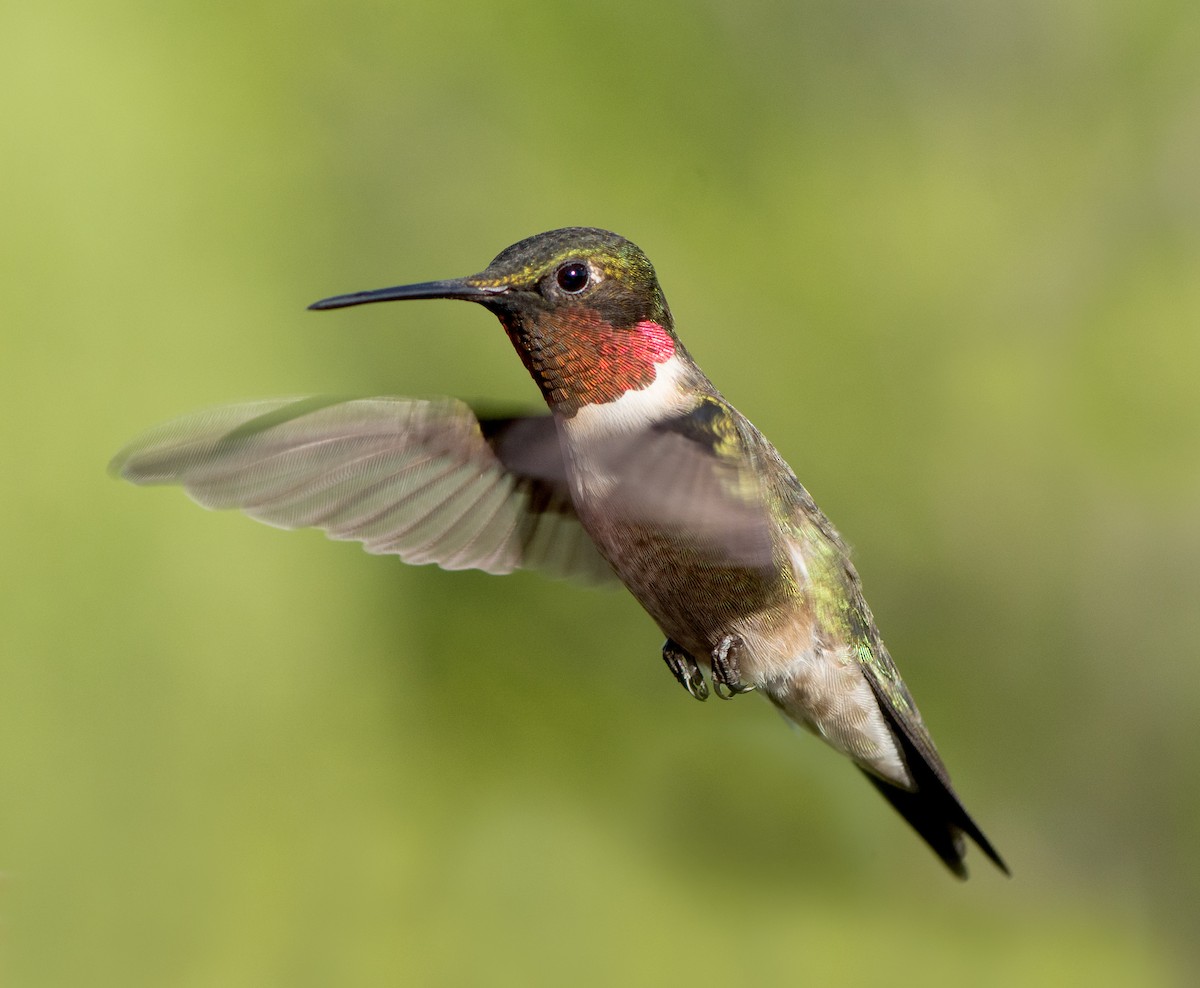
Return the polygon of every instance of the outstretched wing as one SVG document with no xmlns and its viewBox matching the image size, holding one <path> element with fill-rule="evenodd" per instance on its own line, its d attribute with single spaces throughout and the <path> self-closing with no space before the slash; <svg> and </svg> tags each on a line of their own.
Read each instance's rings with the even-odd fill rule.
<svg viewBox="0 0 1200 988">
<path fill-rule="evenodd" d="M 334 539 L 360 541 L 368 552 L 395 554 L 410 564 L 434 563 L 449 570 L 473 568 L 499 574 L 532 567 L 550 575 L 603 581 L 613 574 L 580 524 L 571 500 L 555 426 L 550 416 L 480 419 L 465 403 L 452 399 L 421 400 L 400 398 L 349 399 L 317 397 L 262 401 L 218 407 L 172 421 L 137 438 L 115 457 L 109 469 L 136 484 L 179 484 L 199 504 L 212 509 L 239 509 L 252 517 L 281 528 L 317 527 Z"/>
</svg>

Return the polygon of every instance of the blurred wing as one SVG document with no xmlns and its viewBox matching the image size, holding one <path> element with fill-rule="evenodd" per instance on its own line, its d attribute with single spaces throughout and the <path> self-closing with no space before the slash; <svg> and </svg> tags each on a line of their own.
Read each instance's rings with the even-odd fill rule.
<svg viewBox="0 0 1200 988">
<path fill-rule="evenodd" d="M 756 434 L 744 427 L 740 415 L 718 397 L 706 396 L 688 413 L 657 422 L 646 432 L 600 440 L 591 454 L 603 473 L 616 479 L 607 498 L 606 509 L 632 522 L 676 534 L 723 565 L 757 568 L 772 565 L 774 550 L 770 507 L 758 471 Z"/>
<path fill-rule="evenodd" d="M 399 398 L 345 399 L 318 397 L 261 401 L 220 407 L 179 418 L 147 433 L 119 452 L 110 470 L 136 484 L 179 484 L 198 504 L 215 509 L 236 508 L 261 521 L 286 529 L 317 527 L 334 539 L 360 541 L 368 552 L 394 554 L 413 564 L 435 563 L 448 570 L 473 568 L 499 574 L 532 567 L 552 575 L 603 581 L 613 575 L 575 515 L 553 419 L 546 417 L 479 419 L 467 405 L 454 399 L 420 400 Z"/>
</svg>

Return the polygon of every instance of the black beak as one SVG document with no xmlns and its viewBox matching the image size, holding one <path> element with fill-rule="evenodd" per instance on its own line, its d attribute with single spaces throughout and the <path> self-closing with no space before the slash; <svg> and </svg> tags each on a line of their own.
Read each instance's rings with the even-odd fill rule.
<svg viewBox="0 0 1200 988">
<path fill-rule="evenodd" d="M 507 285 L 493 285 L 483 286 L 472 284 L 467 278 L 399 286 L 330 297 L 312 303 L 308 308 L 312 310 L 334 309 L 369 303 L 398 300 L 421 299 L 458 299 L 482 302 L 504 295 L 508 290 Z"/>
</svg>

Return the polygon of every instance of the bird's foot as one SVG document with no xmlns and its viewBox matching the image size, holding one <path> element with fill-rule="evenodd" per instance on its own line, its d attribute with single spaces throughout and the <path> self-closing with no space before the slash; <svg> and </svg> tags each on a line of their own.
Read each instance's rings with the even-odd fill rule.
<svg viewBox="0 0 1200 988">
<path fill-rule="evenodd" d="M 742 638 L 727 634 L 711 653 L 711 676 L 713 684 L 713 692 L 722 699 L 730 699 L 736 695 L 752 691 L 754 686 L 743 683 L 740 677 L 740 667 L 739 654 L 742 648 Z"/>
<path fill-rule="evenodd" d="M 709 691 L 701 672 L 693 656 L 669 638 L 664 644 L 662 651 L 663 658 L 675 678 L 692 696 L 701 701 L 708 699 Z"/>
</svg>

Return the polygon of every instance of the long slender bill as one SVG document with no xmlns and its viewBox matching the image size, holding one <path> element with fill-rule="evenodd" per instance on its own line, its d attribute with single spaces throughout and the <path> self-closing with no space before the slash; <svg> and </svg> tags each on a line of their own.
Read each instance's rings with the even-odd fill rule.
<svg viewBox="0 0 1200 988">
<path fill-rule="evenodd" d="M 501 285 L 478 286 L 465 279 L 453 279 L 390 287 L 381 289 L 364 291 L 326 298 L 313 303 L 308 308 L 312 310 L 327 310 L 377 302 L 416 299 L 458 299 L 482 302 L 508 292 L 507 286 Z"/>
</svg>

